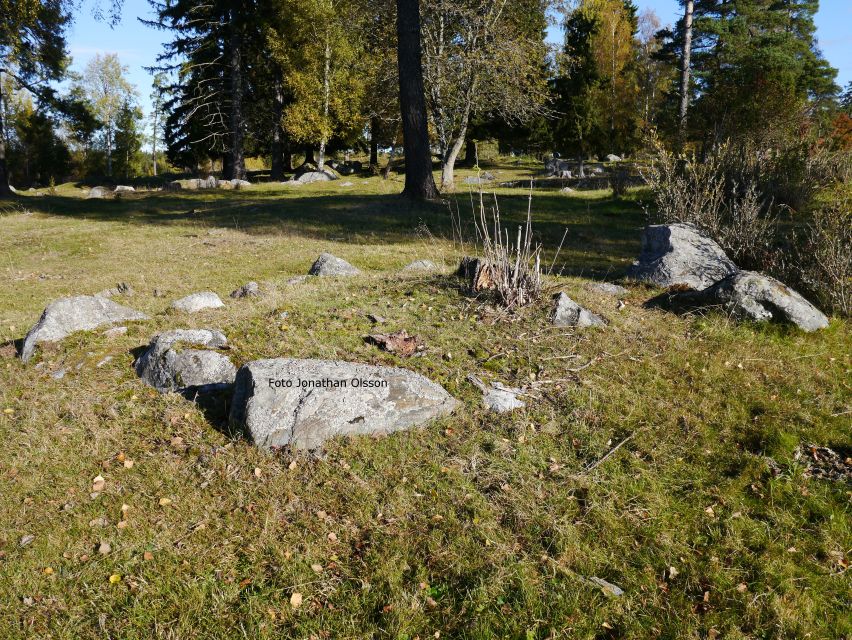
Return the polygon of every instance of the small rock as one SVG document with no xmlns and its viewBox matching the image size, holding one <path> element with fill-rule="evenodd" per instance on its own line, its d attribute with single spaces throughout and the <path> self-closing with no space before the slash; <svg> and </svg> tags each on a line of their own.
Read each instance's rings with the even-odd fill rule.
<svg viewBox="0 0 852 640">
<path fill-rule="evenodd" d="M 217 294 L 209 291 L 205 291 L 192 294 L 173 302 L 171 308 L 176 310 L 190 313 L 194 313 L 206 309 L 211 309 L 220 308 L 225 306 Z"/>
<path fill-rule="evenodd" d="M 21 537 L 19 541 L 19 547 L 25 547 L 32 543 L 36 536 L 28 534 Z"/>
<path fill-rule="evenodd" d="M 125 185 L 117 185 L 114 190 L 114 193 L 118 194 L 125 193 L 131 193 L 136 191 L 134 187 Z"/>
<path fill-rule="evenodd" d="M 552 321 L 554 325 L 559 326 L 596 327 L 606 326 L 606 320 L 579 305 L 563 292 L 559 292 L 554 298 L 555 305 L 552 314 Z"/>
<path fill-rule="evenodd" d="M 609 162 L 618 162 L 623 161 L 621 157 L 615 154 L 608 154 L 605 159 Z"/>
<path fill-rule="evenodd" d="M 593 576 L 584 580 L 590 584 L 597 585 L 607 596 L 620 597 L 624 595 L 624 591 L 616 585 L 596 576 Z"/>
<path fill-rule="evenodd" d="M 387 321 L 385 317 L 375 314 L 367 314 L 367 318 L 372 322 L 376 324 L 382 324 Z"/>
<path fill-rule="evenodd" d="M 101 186 L 91 188 L 86 197 L 88 199 L 102 199 L 106 197 L 109 192 L 106 188 Z"/>
<path fill-rule="evenodd" d="M 250 281 L 230 293 L 230 297 L 235 299 L 249 297 L 255 297 L 259 296 L 259 287 L 257 283 L 258 282 Z"/>
<path fill-rule="evenodd" d="M 67 372 L 67 369 L 63 368 L 60 369 L 51 374 L 51 378 L 56 379 L 54 380 L 59 380 L 64 378 Z"/>
<path fill-rule="evenodd" d="M 360 273 L 358 269 L 344 260 L 324 251 L 316 260 L 309 271 L 309 275 L 316 276 L 347 276 L 356 275 Z"/>
<path fill-rule="evenodd" d="M 96 364 L 96 368 L 100 368 L 107 364 L 111 361 L 113 360 L 113 356 L 106 356 L 100 361 Z"/>
<path fill-rule="evenodd" d="M 622 296 L 628 293 L 627 289 L 617 284 L 605 282 L 595 282 L 587 285 L 587 289 L 609 295 L 618 296 Z"/>
<path fill-rule="evenodd" d="M 118 327 L 113 327 L 103 332 L 102 335 L 110 339 L 113 339 L 127 334 L 128 330 L 128 326 L 116 326 Z"/>
<path fill-rule="evenodd" d="M 498 382 L 491 383 L 490 385 L 486 385 L 477 377 L 472 374 L 468 374 L 468 380 L 480 389 L 483 394 L 483 405 L 492 412 L 503 413 L 508 412 L 525 407 L 525 403 L 517 397 L 525 392 L 521 389 L 508 387 Z"/>
<path fill-rule="evenodd" d="M 135 366 L 136 373 L 146 383 L 162 392 L 175 391 L 186 394 L 200 390 L 205 391 L 217 389 L 219 385 L 230 385 L 233 381 L 237 370 L 229 359 L 216 351 L 178 348 L 178 345 L 187 344 L 216 349 L 227 345 L 227 338 L 219 331 L 203 329 L 186 330 L 180 329 L 161 333 L 153 338 L 148 348 L 138 359 Z"/>
<path fill-rule="evenodd" d="M 303 283 L 307 280 L 308 276 L 306 275 L 300 275 L 288 279 L 287 282 L 288 285 L 294 285 Z"/>
</svg>

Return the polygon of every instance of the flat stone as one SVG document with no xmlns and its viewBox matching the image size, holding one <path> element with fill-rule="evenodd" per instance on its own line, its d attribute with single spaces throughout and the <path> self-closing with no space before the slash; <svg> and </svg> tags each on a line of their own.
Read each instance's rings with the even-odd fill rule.
<svg viewBox="0 0 852 640">
<path fill-rule="evenodd" d="M 194 313 L 205 309 L 220 308 L 225 306 L 217 294 L 207 291 L 192 294 L 173 302 L 171 308 L 176 310 L 190 313 Z"/>
<path fill-rule="evenodd" d="M 438 269 L 437 265 L 433 262 L 427 259 L 419 259 L 421 260 L 416 260 L 403 267 L 402 271 L 408 272 L 415 271 L 434 271 Z"/>
<path fill-rule="evenodd" d="M 642 249 L 639 259 L 627 270 L 627 277 L 637 280 L 648 282 L 660 287 L 668 287 L 679 285 L 698 290 L 706 288 L 738 270 L 736 266 L 727 256 L 722 248 L 692 225 L 683 223 L 666 225 L 649 225 L 644 230 L 642 238 Z"/>
<path fill-rule="evenodd" d="M 254 281 L 250 281 L 230 293 L 230 297 L 235 299 L 249 297 L 257 297 L 260 293 L 258 284 Z"/>
<path fill-rule="evenodd" d="M 414 372 L 400 368 L 376 366 L 338 361 L 285 359 L 250 361 L 237 372 L 230 418 L 231 426 L 245 431 L 257 445 L 265 449 L 289 446 L 299 449 L 317 449 L 328 439 L 336 436 L 382 434 L 415 427 L 452 412 L 458 404 L 441 386 Z"/>
<path fill-rule="evenodd" d="M 316 276 L 347 276 L 356 275 L 360 273 L 358 269 L 346 261 L 324 251 L 313 264 L 309 271 L 309 275 Z"/>
<path fill-rule="evenodd" d="M 227 346 L 227 338 L 220 331 L 204 329 L 180 329 L 161 333 L 152 339 L 147 350 L 139 357 L 135 365 L 136 373 L 144 382 L 162 392 L 174 391 L 182 392 L 207 388 L 213 385 L 225 385 L 233 383 L 236 372 L 236 368 L 226 356 L 210 349 L 217 349 Z M 204 347 L 207 349 L 183 349 L 184 344 Z"/>
<path fill-rule="evenodd" d="M 605 282 L 594 282 L 587 285 L 587 289 L 608 295 L 617 296 L 622 296 L 628 293 L 627 289 L 617 284 Z"/>
<path fill-rule="evenodd" d="M 131 193 L 136 191 L 134 187 L 125 185 L 117 185 L 113 192 L 117 194 L 124 193 Z"/>
<path fill-rule="evenodd" d="M 56 300 L 46 307 L 39 320 L 30 330 L 24 340 L 21 357 L 25 363 L 33 356 L 36 344 L 42 342 L 53 342 L 61 340 L 73 332 L 84 330 L 90 330 L 106 325 L 135 320 L 148 320 L 148 315 L 118 304 L 106 298 L 95 296 L 76 296 Z"/>
<path fill-rule="evenodd" d="M 131 285 L 125 282 L 121 282 L 114 287 L 100 291 L 96 295 L 101 297 L 110 298 L 117 295 L 122 295 L 130 297 L 135 293 Z"/>
<path fill-rule="evenodd" d="M 232 179 L 229 184 L 235 189 L 240 189 L 252 186 L 250 182 L 246 180 L 236 179 Z"/>
<path fill-rule="evenodd" d="M 828 318 L 818 309 L 797 292 L 775 279 L 765 275 L 749 271 L 739 271 L 700 291 L 675 292 L 671 294 L 665 293 L 648 302 L 646 306 L 663 306 L 676 309 L 686 309 L 711 306 L 719 306 L 735 318 L 760 322 L 771 321 L 794 324 L 804 331 L 811 332 L 828 327 L 829 323 Z"/>
<path fill-rule="evenodd" d="M 584 308 L 575 302 L 563 292 L 559 292 L 554 298 L 555 305 L 552 314 L 552 321 L 554 325 L 559 326 L 594 327 L 599 327 L 606 326 L 606 322 L 603 318 Z"/>
</svg>

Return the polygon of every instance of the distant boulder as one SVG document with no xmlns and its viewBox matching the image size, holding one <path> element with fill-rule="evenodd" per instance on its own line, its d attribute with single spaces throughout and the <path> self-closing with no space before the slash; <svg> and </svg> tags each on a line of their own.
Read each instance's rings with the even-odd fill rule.
<svg viewBox="0 0 852 640">
<path fill-rule="evenodd" d="M 172 309 L 189 313 L 194 313 L 206 309 L 220 308 L 225 306 L 217 294 L 213 292 L 207 291 L 192 294 L 173 302 L 171 306 Z"/>
<path fill-rule="evenodd" d="M 128 193 L 132 193 L 136 191 L 134 187 L 125 185 L 117 185 L 113 192 L 116 194 Z"/>
<path fill-rule="evenodd" d="M 649 225 L 644 230 L 642 238 L 642 249 L 639 258 L 628 270 L 626 276 L 632 279 L 647 282 L 660 287 L 683 286 L 698 290 L 703 289 L 739 270 L 727 256 L 722 248 L 692 225 L 683 223 L 665 225 Z"/>
<path fill-rule="evenodd" d="M 303 184 L 308 184 L 316 182 L 320 182 L 337 180 L 338 178 L 335 174 L 327 170 L 321 171 L 310 171 L 303 173 L 297 177 L 294 176 L 294 181 Z"/>
<path fill-rule="evenodd" d="M 102 199 L 106 197 L 110 193 L 106 187 L 97 186 L 90 189 L 86 197 L 88 199 Z"/>
<path fill-rule="evenodd" d="M 411 262 L 402 269 L 405 272 L 413 272 L 434 271 L 438 269 L 437 265 L 433 262 L 427 259 L 422 259 Z"/>
<path fill-rule="evenodd" d="M 605 159 L 609 162 L 619 162 L 623 160 L 620 156 L 613 154 L 608 154 Z"/>
<path fill-rule="evenodd" d="M 258 297 L 260 292 L 258 284 L 254 281 L 250 281 L 230 293 L 230 297 L 236 299 L 248 297 Z"/>
<path fill-rule="evenodd" d="M 356 275 L 360 273 L 358 269 L 346 261 L 329 253 L 325 252 L 318 257 L 309 270 L 309 275 L 316 276 L 347 276 Z"/>
</svg>

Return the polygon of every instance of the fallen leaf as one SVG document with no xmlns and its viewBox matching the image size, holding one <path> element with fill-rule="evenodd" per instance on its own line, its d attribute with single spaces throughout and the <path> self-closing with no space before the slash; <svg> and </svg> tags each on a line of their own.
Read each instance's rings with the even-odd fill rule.
<svg viewBox="0 0 852 640">
<path fill-rule="evenodd" d="M 327 537 L 330 542 L 334 543 L 338 541 L 338 537 L 337 536 L 334 532 L 330 532 Z"/>
<path fill-rule="evenodd" d="M 46 567 L 43 571 L 44 574 L 48 576 L 52 575 L 54 572 L 53 568 L 51 567 Z"/>
<path fill-rule="evenodd" d="M 22 537 L 19 542 L 19 546 L 24 547 L 28 545 L 34 540 L 35 536 L 30 534 L 22 536 Z"/>
<path fill-rule="evenodd" d="M 93 479 L 92 484 L 92 492 L 100 492 L 104 490 L 105 484 L 105 480 L 100 474 Z"/>
<path fill-rule="evenodd" d="M 153 560 L 153 553 L 149 551 L 145 551 L 143 554 L 143 560 L 148 561 Z"/>
<path fill-rule="evenodd" d="M 109 576 L 109 580 L 110 584 L 116 584 L 120 582 L 122 577 L 118 574 L 113 574 Z"/>
<path fill-rule="evenodd" d="M 132 468 L 134 465 L 134 461 L 130 459 L 125 459 L 123 462 L 124 468 L 128 469 Z"/>
<path fill-rule="evenodd" d="M 165 498 L 160 498 L 159 502 L 159 506 L 164 507 L 170 505 L 173 501 L 169 498 L 163 497 Z"/>
<path fill-rule="evenodd" d="M 290 604 L 293 609 L 297 609 L 301 606 L 303 601 L 303 597 L 301 593 L 295 592 L 290 596 Z"/>
<path fill-rule="evenodd" d="M 254 475 L 256 478 L 260 478 L 262 475 L 262 471 L 259 467 L 255 467 L 254 470 Z"/>
<path fill-rule="evenodd" d="M 108 555 L 111 551 L 111 546 L 110 544 L 106 542 L 102 542 L 99 546 L 98 548 L 98 552 L 102 555 Z"/>
<path fill-rule="evenodd" d="M 311 569 L 316 573 L 321 573 L 323 570 L 322 564 L 315 563 L 311 565 Z"/>
<path fill-rule="evenodd" d="M 673 566 L 670 566 L 668 571 L 668 575 L 669 579 L 674 579 L 678 574 L 679 576 L 679 571 Z"/>
</svg>

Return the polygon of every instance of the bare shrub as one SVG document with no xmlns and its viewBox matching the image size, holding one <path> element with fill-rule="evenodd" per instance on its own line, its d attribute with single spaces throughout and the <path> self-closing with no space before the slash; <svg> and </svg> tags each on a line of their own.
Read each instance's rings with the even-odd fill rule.
<svg viewBox="0 0 852 640">
<path fill-rule="evenodd" d="M 664 223 L 682 222 L 692 224 L 719 243 L 732 259 L 743 267 L 770 271 L 777 253 L 773 249 L 778 223 L 778 208 L 771 198 L 767 198 L 759 188 L 753 171 L 742 160 L 729 142 L 719 145 L 701 161 L 694 157 L 677 157 L 665 149 L 659 139 L 653 137 L 653 161 L 643 174 L 653 196 L 655 207 L 645 209 L 652 221 Z"/>
<path fill-rule="evenodd" d="M 500 219 L 500 211 L 496 196 L 489 214 L 480 190 L 479 206 L 476 218 L 476 227 L 478 238 L 482 244 L 484 269 L 480 269 L 475 278 L 474 288 L 482 281 L 486 284 L 482 288 L 493 288 L 502 306 L 508 309 L 524 306 L 540 298 L 542 290 L 541 263 L 541 243 L 533 243 L 532 219 L 531 215 L 532 201 L 532 188 L 530 192 L 526 223 L 517 227 L 517 234 L 510 235 L 509 229 L 503 226 Z"/>
<path fill-rule="evenodd" d="M 844 316 L 852 315 L 852 212 L 852 198 L 848 192 L 815 209 L 810 222 L 796 246 L 797 266 L 801 288 L 812 294 L 825 308 L 829 308 Z"/>
</svg>

